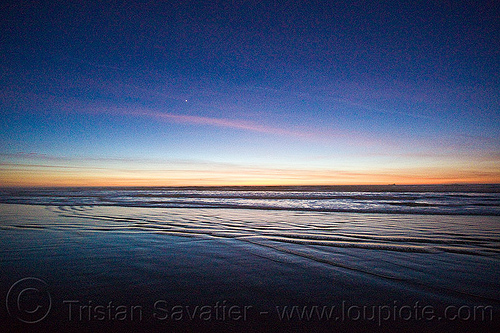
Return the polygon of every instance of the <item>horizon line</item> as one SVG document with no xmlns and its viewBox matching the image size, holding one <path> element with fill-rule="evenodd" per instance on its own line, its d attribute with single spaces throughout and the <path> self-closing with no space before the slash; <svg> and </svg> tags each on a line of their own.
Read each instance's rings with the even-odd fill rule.
<svg viewBox="0 0 500 333">
<path fill-rule="evenodd" d="M 294 184 L 286 185 L 282 184 L 270 185 L 195 185 L 11 185 L 4 186 L 0 185 L 0 189 L 19 188 L 250 188 L 262 188 L 279 187 L 283 188 L 288 187 L 366 187 L 380 186 L 387 187 L 391 186 L 395 187 L 402 186 L 406 187 L 409 186 L 417 186 L 421 187 L 426 186 L 479 186 L 477 185 L 486 186 L 500 186 L 500 183 L 456 182 L 451 183 L 407 183 L 363 184 Z"/>
</svg>

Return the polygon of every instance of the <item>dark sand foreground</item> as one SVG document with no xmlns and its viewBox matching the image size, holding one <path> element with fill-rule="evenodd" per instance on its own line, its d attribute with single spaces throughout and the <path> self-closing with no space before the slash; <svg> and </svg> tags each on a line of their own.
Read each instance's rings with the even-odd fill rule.
<svg viewBox="0 0 500 333">
<path fill-rule="evenodd" d="M 38 332 L 51 331 L 91 332 L 104 331 L 174 332 L 195 331 L 272 331 L 295 332 L 317 331 L 340 332 L 496 332 L 500 326 L 500 309 L 498 256 L 465 254 L 442 251 L 413 251 L 409 240 L 407 250 L 361 246 L 336 246 L 274 241 L 257 237 L 215 237 L 208 234 L 164 233 L 144 228 L 113 228 L 103 222 L 57 213 L 42 206 L 2 205 L 0 244 L 1 259 L 0 296 L 2 300 L 0 319 L 3 332 L 18 331 Z M 175 219 L 194 217 L 202 212 L 193 209 L 176 211 Z M 263 213 L 259 218 L 264 221 L 276 218 L 276 213 Z M 234 212 L 221 210 L 216 214 L 219 219 Z M 132 212 L 132 208 L 120 207 L 120 216 Z M 149 208 L 133 212 L 138 214 L 158 210 Z M 117 208 L 108 208 L 107 214 L 117 214 Z M 314 218 L 326 218 L 327 213 Z"/>
</svg>

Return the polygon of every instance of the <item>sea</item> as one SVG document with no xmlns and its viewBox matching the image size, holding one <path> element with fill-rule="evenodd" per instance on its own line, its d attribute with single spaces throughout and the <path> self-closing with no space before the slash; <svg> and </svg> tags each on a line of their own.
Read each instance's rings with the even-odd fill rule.
<svg viewBox="0 0 500 333">
<path fill-rule="evenodd" d="M 171 187 L 124 187 L 0 188 L 0 330 L 7 331 L 125 332 L 130 331 L 195 332 L 201 331 L 282 332 L 496 332 L 500 331 L 500 184 L 453 184 L 449 185 L 422 185 Z"/>
</svg>

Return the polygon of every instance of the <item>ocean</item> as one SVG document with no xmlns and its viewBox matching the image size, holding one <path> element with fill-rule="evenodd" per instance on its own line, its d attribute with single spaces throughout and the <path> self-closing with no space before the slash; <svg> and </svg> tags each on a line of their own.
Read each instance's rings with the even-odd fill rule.
<svg viewBox="0 0 500 333">
<path fill-rule="evenodd" d="M 64 331 L 251 331 L 442 332 L 496 332 L 500 327 L 500 185 L 386 185 L 381 186 L 194 187 L 112 188 L 5 188 L 0 190 L 0 289 L 2 300 L 0 323 L 7 331 L 49 331 L 55 328 Z"/>
</svg>

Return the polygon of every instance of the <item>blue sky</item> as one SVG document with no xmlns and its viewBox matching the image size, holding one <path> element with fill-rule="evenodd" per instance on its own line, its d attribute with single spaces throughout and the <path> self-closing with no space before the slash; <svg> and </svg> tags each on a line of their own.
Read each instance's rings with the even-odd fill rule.
<svg viewBox="0 0 500 333">
<path fill-rule="evenodd" d="M 421 1 L 407 4 L 397 2 L 341 1 L 282 2 L 270 1 L 108 2 L 13 2 L 2 5 L 0 85 L 0 183 L 7 186 L 54 185 L 152 185 L 347 184 L 500 182 L 500 76 L 500 42 L 499 5 L 487 1 L 478 3 Z"/>
</svg>

